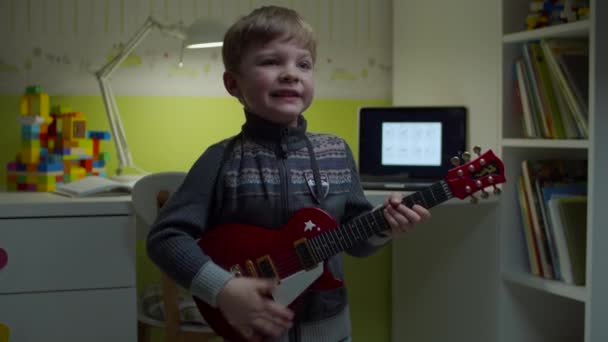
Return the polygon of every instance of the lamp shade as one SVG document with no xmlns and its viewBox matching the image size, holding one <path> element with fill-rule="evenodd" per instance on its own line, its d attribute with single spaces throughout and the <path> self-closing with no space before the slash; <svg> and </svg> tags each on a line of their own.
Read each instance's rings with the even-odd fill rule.
<svg viewBox="0 0 608 342">
<path fill-rule="evenodd" d="M 186 33 L 185 47 L 191 49 L 214 47 L 222 46 L 224 36 L 226 29 L 225 25 L 219 20 L 211 18 L 200 18 L 195 21 L 187 28 Z"/>
</svg>

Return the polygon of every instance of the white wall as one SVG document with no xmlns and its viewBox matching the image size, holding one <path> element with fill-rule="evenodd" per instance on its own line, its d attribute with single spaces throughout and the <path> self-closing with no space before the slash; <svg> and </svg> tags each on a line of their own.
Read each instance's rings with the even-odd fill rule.
<svg viewBox="0 0 608 342">
<path fill-rule="evenodd" d="M 499 66 L 499 13 L 497 0 L 460 0 L 456 1 L 444 0 L 393 0 L 393 66 L 394 70 L 392 99 L 395 105 L 466 105 L 469 110 L 469 143 L 496 150 L 498 145 L 498 119 L 497 90 Z"/>
<path fill-rule="evenodd" d="M 322 98 L 389 99 L 391 90 L 391 22 L 385 18 L 390 17 L 391 0 L 182 0 L 178 1 L 158 0 L 124 0 L 118 1 L 80 0 L 76 1 L 60 0 L 0 0 L 0 41 L 4 42 L 0 54 L 0 94 L 21 94 L 27 85 L 40 84 L 51 95 L 63 94 L 76 95 L 99 95 L 99 90 L 94 75 L 134 34 L 150 15 L 167 24 L 182 23 L 187 26 L 197 18 L 208 16 L 219 18 L 228 25 L 253 9 L 265 5 L 279 5 L 295 9 L 313 26 L 319 42 L 318 61 L 315 71 L 316 95 Z M 118 95 L 219 96 L 228 96 L 220 80 L 223 69 L 220 49 L 186 50 L 184 54 L 184 67 L 178 68 L 180 41 L 153 30 L 112 76 L 113 90 Z"/>
<path fill-rule="evenodd" d="M 393 341 L 495 341 L 497 280 L 498 282 L 496 231 L 497 210 L 495 203 L 475 206 L 456 206 L 437 208 L 432 211 L 435 217 L 418 231 L 393 245 Z M 468 142 L 469 151 L 475 144 L 498 151 L 498 84 L 500 35 L 499 1 L 465 0 L 393 0 L 393 104 L 398 105 L 464 105 L 469 109 Z"/>
</svg>

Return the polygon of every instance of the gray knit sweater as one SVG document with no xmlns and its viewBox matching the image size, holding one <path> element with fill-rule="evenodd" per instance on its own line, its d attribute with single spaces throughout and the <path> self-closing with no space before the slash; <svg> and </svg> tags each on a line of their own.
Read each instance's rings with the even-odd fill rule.
<svg viewBox="0 0 608 342">
<path fill-rule="evenodd" d="M 215 307 L 218 293 L 233 275 L 216 264 L 199 248 L 195 241 L 205 230 L 225 224 L 240 223 L 279 230 L 294 212 L 305 207 L 321 207 L 340 224 L 370 210 L 371 206 L 363 195 L 351 151 L 345 141 L 333 135 L 306 133 L 306 120 L 300 115 L 298 128 L 282 127 L 264 120 L 255 115 L 246 113 L 246 121 L 240 134 L 209 147 L 191 168 L 183 183 L 162 209 L 148 236 L 147 251 L 150 258 L 162 270 L 195 295 Z M 345 288 L 329 291 L 307 291 L 297 308 L 294 328 L 282 340 L 337 342 L 349 338 L 350 332 Z M 376 238 L 353 247 L 346 252 L 355 256 L 368 256 L 388 240 Z M 342 259 L 338 254 L 327 261 L 330 270 L 338 279 L 343 279 Z"/>
</svg>

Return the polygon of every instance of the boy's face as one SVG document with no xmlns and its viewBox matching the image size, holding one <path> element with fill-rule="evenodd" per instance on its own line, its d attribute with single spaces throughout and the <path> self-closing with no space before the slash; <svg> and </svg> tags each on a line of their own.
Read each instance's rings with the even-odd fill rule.
<svg viewBox="0 0 608 342">
<path fill-rule="evenodd" d="M 280 37 L 265 44 L 253 44 L 244 54 L 238 73 L 228 71 L 224 73 L 224 83 L 228 92 L 239 99 L 244 105 L 247 110 L 265 119 L 275 123 L 296 127 L 298 116 L 310 106 L 314 94 L 313 70 L 313 59 L 309 51 L 303 47 L 296 40 L 285 37 Z"/>
</svg>

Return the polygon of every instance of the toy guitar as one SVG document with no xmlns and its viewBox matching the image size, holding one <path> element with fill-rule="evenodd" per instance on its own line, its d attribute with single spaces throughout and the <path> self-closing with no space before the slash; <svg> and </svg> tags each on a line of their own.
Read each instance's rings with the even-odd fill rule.
<svg viewBox="0 0 608 342">
<path fill-rule="evenodd" d="M 305 208 L 296 212 L 281 230 L 274 230 L 238 224 L 226 225 L 206 232 L 197 243 L 213 261 L 238 276 L 273 278 L 280 282 L 273 294 L 273 299 L 287 306 L 292 304 L 306 289 L 328 290 L 342 286 L 342 282 L 334 277 L 324 266 L 323 261 L 366 240 L 372 235 L 391 229 L 380 208 L 374 210 L 357 218 L 339 226 L 329 214 L 318 208 Z M 457 167 L 450 170 L 445 178 L 420 191 L 405 197 L 402 202 L 408 207 L 418 204 L 428 209 L 454 197 L 462 199 L 470 196 L 473 202 L 477 202 L 476 192 L 481 191 L 481 198 L 488 198 L 488 193 L 484 189 L 489 186 L 493 186 L 495 195 L 501 192 L 495 185 L 506 182 L 503 162 L 490 150 L 469 162 L 470 154 L 466 151 L 462 157 L 466 163 L 459 166 L 461 158 L 453 157 L 451 163 Z M 241 332 L 227 321 L 219 310 L 194 296 L 197 307 L 208 324 L 217 334 L 231 341 L 246 341 Z M 234 239 L 235 236 L 247 236 L 247 239 Z M 481 150 L 478 146 L 474 150 L 478 156 Z"/>
</svg>

